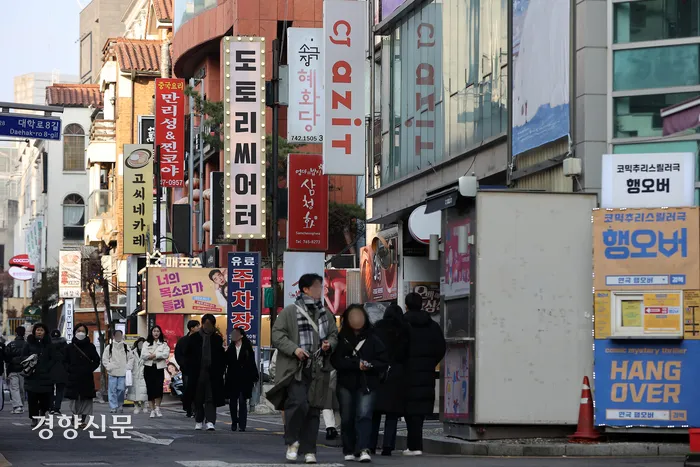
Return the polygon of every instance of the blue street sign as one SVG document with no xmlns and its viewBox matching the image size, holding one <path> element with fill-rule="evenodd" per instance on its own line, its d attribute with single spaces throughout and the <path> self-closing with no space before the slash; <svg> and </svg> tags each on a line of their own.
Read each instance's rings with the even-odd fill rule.
<svg viewBox="0 0 700 467">
<path fill-rule="evenodd" d="M 20 138 L 40 139 L 60 141 L 61 137 L 61 120 L 57 117 L 48 117 L 6 113 L 0 113 L 0 136 L 4 136 Z"/>
</svg>

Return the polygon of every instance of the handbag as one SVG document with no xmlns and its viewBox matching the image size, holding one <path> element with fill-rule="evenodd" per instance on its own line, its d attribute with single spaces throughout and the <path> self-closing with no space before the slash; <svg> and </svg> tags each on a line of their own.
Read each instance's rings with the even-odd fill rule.
<svg viewBox="0 0 700 467">
<path fill-rule="evenodd" d="M 130 387 L 133 386 L 133 377 L 132 370 L 128 370 L 126 371 L 125 380 L 125 385 L 126 387 Z"/>
</svg>

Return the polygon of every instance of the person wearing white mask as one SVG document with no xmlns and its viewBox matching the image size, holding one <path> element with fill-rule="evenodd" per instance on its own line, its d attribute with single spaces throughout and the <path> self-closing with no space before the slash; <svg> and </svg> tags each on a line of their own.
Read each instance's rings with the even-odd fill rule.
<svg viewBox="0 0 700 467">
<path fill-rule="evenodd" d="M 141 337 L 133 344 L 132 357 L 129 361 L 129 369 L 132 375 L 131 380 L 131 384 L 128 389 L 128 399 L 134 402 L 135 406 L 133 414 L 138 415 L 143 409 L 143 405 L 148 399 L 146 382 L 144 378 L 144 361 L 140 358 L 145 341 L 145 339 Z"/>
<path fill-rule="evenodd" d="M 142 350 L 141 355 L 141 359 L 144 363 L 144 377 L 147 388 L 147 395 L 150 406 L 150 418 L 158 417 L 162 417 L 162 413 L 160 409 L 163 393 L 164 372 L 170 352 L 169 346 L 165 340 L 162 330 L 157 324 L 150 331 Z"/>
<path fill-rule="evenodd" d="M 87 326 L 79 323 L 74 330 L 74 337 L 71 343 L 66 347 L 65 366 L 68 376 L 66 387 L 65 397 L 72 401 L 71 406 L 74 415 L 79 416 L 83 427 L 87 416 L 93 415 L 93 400 L 96 394 L 93 374 L 100 364 L 100 357 L 95 347 L 89 339 Z"/>
<path fill-rule="evenodd" d="M 126 371 L 129 366 L 132 356 L 123 340 L 123 332 L 120 330 L 116 330 L 113 335 L 113 342 L 108 345 L 105 349 L 102 358 L 103 364 L 109 376 L 108 380 L 110 413 L 123 413 L 122 405 L 123 406 L 126 389 Z"/>
</svg>

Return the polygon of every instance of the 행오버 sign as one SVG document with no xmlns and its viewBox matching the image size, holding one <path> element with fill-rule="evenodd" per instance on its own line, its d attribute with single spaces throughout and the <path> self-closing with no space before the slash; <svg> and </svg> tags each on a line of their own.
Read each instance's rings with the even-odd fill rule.
<svg viewBox="0 0 700 467">
<path fill-rule="evenodd" d="M 660 209 L 597 210 L 593 211 L 593 254 L 594 286 L 596 290 L 607 290 L 617 288 L 694 289 L 700 288 L 700 272 L 697 267 L 700 256 L 700 237 L 698 232 L 700 221 L 699 208 L 678 208 Z"/>
</svg>

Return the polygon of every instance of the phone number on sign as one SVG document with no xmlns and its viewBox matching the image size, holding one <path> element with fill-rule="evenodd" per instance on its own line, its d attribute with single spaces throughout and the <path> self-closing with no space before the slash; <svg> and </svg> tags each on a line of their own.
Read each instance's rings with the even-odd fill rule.
<svg viewBox="0 0 700 467">
<path fill-rule="evenodd" d="M 304 142 L 308 143 L 319 142 L 323 142 L 323 136 L 303 136 L 293 135 L 288 138 L 292 142 Z"/>
<path fill-rule="evenodd" d="M 300 244 L 298 243 L 309 245 L 319 245 L 321 244 L 321 240 L 299 240 L 295 243 Z"/>
<path fill-rule="evenodd" d="M 182 180 L 167 180 L 161 179 L 161 185 L 170 186 L 170 187 L 177 186 L 184 186 L 184 181 Z"/>
</svg>

